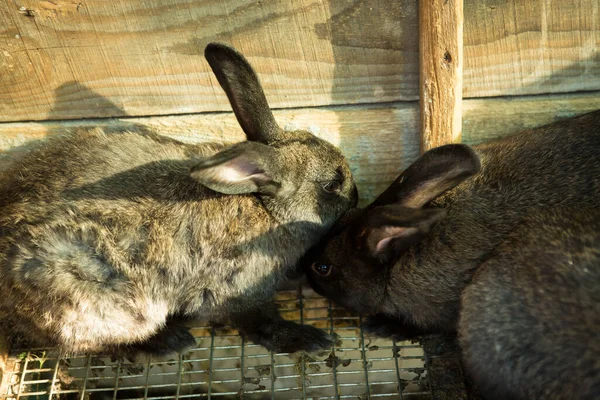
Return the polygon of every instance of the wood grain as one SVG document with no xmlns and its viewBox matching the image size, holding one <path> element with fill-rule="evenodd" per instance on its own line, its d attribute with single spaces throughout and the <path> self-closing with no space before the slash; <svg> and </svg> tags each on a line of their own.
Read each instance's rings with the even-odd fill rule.
<svg viewBox="0 0 600 400">
<path fill-rule="evenodd" d="M 498 96 L 600 90 L 600 2 L 596 0 L 574 2 L 557 0 L 465 0 L 464 54 L 465 60 L 463 97 Z"/>
<path fill-rule="evenodd" d="M 400 172 L 419 156 L 419 108 L 417 102 L 402 102 L 384 105 L 315 108 L 274 111 L 277 121 L 287 129 L 306 129 L 338 146 L 348 158 L 360 192 L 362 205 L 370 202 L 388 186 Z M 232 113 L 210 113 L 212 114 L 142 118 L 134 118 L 18 123 L 0 123 L 0 150 L 6 150 L 0 157 L 0 170 L 5 168 L 37 139 L 79 127 L 101 126 L 115 130 L 147 126 L 163 134 L 185 142 L 215 141 L 229 143 L 244 140 L 244 136 Z M 565 95 L 532 96 L 509 99 L 498 98 L 488 99 L 463 100 L 463 143 L 476 144 L 569 117 L 600 109 L 600 92 Z"/>
<path fill-rule="evenodd" d="M 416 4 L 415 0 L 387 1 L 381 5 L 368 1 L 288 0 L 267 1 L 245 0 L 156 0 L 146 1 L 116 0 L 108 2 L 103 0 L 0 0 L 0 45 L 6 53 L 2 65 L 7 74 L 0 74 L 0 120 L 5 121 L 171 114 L 229 110 L 229 105 L 203 57 L 204 46 L 213 40 L 230 43 L 246 55 L 259 74 L 271 104 L 275 108 L 392 101 L 401 98 L 415 98 L 417 70 L 417 43 L 412 43 L 410 32 L 416 30 Z"/>
<path fill-rule="evenodd" d="M 417 0 L 203 0 L 144 0 L 0 0 L 0 121 L 16 121 L 125 116 L 146 116 L 230 110 L 226 98 L 219 88 L 201 54 L 206 43 L 216 40 L 231 43 L 246 55 L 259 73 L 271 105 L 278 108 L 393 102 L 418 99 L 418 65 Z M 598 0 L 580 0 L 575 3 L 557 0 L 465 0 L 464 53 L 464 97 L 475 97 L 568 92 L 578 90 L 600 90 L 600 20 Z"/>
<path fill-rule="evenodd" d="M 421 128 L 421 153 L 444 144 L 460 142 L 462 122 L 463 54 L 463 0 L 432 0 L 420 2 L 419 7 L 420 112 Z"/>
</svg>

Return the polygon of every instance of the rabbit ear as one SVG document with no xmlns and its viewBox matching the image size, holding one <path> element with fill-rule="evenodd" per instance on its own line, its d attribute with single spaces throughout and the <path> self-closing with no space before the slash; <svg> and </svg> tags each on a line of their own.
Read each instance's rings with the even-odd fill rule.
<svg viewBox="0 0 600 400">
<path fill-rule="evenodd" d="M 356 247 L 365 251 L 371 256 L 385 263 L 394 259 L 399 253 L 410 245 L 422 239 L 434 224 L 444 217 L 446 213 L 444 209 L 413 209 L 394 204 L 369 209 L 351 232 Z"/>
<path fill-rule="evenodd" d="M 243 55 L 227 45 L 216 43 L 209 43 L 205 49 L 205 56 L 221 86 L 226 93 L 238 121 L 245 133 L 248 140 L 267 143 L 275 139 L 281 130 L 277 124 L 271 111 L 257 76 Z"/>
<path fill-rule="evenodd" d="M 466 145 L 452 144 L 435 148 L 427 152 L 405 170 L 368 208 L 394 203 L 413 208 L 420 208 L 429 202 L 478 172 L 480 168 L 480 161 L 473 149 Z"/>
<path fill-rule="evenodd" d="M 275 163 L 275 149 L 267 145 L 253 142 L 242 142 L 226 149 L 199 163 L 192 167 L 191 176 L 203 185 L 217 192 L 225 194 L 245 194 L 249 193 L 276 194 L 281 186 L 271 175 L 270 170 Z"/>
</svg>

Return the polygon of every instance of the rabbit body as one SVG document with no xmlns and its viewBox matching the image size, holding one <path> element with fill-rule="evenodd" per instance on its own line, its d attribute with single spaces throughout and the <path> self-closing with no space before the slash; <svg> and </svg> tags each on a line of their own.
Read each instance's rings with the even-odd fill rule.
<svg viewBox="0 0 600 400">
<path fill-rule="evenodd" d="M 354 210 L 346 216 L 327 239 L 309 254 L 308 278 L 317 291 L 353 310 L 371 315 L 364 327 L 376 334 L 400 339 L 427 332 L 458 331 L 467 367 L 488 398 L 565 398 L 577 393 L 585 399 L 600 395 L 600 348 L 596 339 L 600 322 L 600 158 L 600 110 L 479 146 L 449 145 L 431 150 L 413 164 L 372 204 L 363 210 Z M 561 379 L 574 379 L 566 386 Z"/>
<path fill-rule="evenodd" d="M 484 262 L 463 292 L 459 326 L 459 341 L 463 351 L 466 368 L 489 398 L 595 399 L 600 395 L 600 344 L 598 340 L 600 325 L 600 213 L 557 208 L 533 215 L 525 219 L 495 250 L 497 255 Z"/>
<path fill-rule="evenodd" d="M 150 132 L 130 131 L 109 134 L 98 128 L 76 131 L 52 139 L 25 156 L 0 175 L 0 315 L 3 326 L 33 341 L 59 346 L 63 351 L 97 352 L 121 346 L 135 345 L 154 354 L 180 350 L 195 343 L 178 318 L 205 318 L 215 323 L 229 320 L 253 340 L 277 351 L 309 350 L 330 345 L 329 337 L 319 330 L 283 321 L 270 301 L 278 285 L 300 257 L 356 200 L 356 191 L 347 163 L 336 148 L 304 131 L 283 132 L 274 123 L 258 81 L 242 55 L 223 45 L 209 45 L 207 57 L 231 101 L 237 116 L 250 141 L 227 146 L 219 144 L 184 144 Z"/>
<path fill-rule="evenodd" d="M 462 291 L 471 280 L 474 272 L 491 256 L 495 255 L 498 247 L 525 217 L 550 208 L 565 207 L 594 212 L 600 205 L 600 111 L 572 121 L 566 121 L 547 127 L 475 147 L 481 163 L 481 172 L 428 203 L 427 207 L 445 209 L 446 215 L 432 227 L 429 235 L 398 259 L 390 276 L 390 302 L 385 304 L 383 312 L 401 313 L 421 327 L 438 330 L 455 329 L 459 311 Z"/>
<path fill-rule="evenodd" d="M 2 253 L 11 267 L 2 273 L 2 293 L 12 301 L 5 313 L 13 317 L 15 326 L 26 322 L 23 331 L 27 332 L 32 322 L 40 325 L 40 330 L 63 336 L 66 343 L 76 341 L 80 350 L 99 350 L 105 341 L 125 342 L 133 333 L 140 341 L 166 322 L 166 316 L 178 312 L 195 314 L 204 310 L 210 319 L 224 314 L 225 301 L 229 295 L 237 296 L 266 280 L 264 287 L 275 287 L 285 267 L 295 260 L 304 246 L 293 246 L 294 237 L 285 231 L 277 231 L 278 224 L 252 196 L 237 197 L 212 195 L 189 176 L 193 154 L 209 156 L 218 146 L 195 146 L 160 142 L 151 137 L 128 133 L 109 135 L 97 129 L 81 132 L 50 144 L 43 153 L 33 155 L 14 168 L 18 181 L 2 182 L 3 197 L 19 198 L 15 203 L 3 204 L 2 228 L 10 233 L 2 239 Z M 243 252 L 241 246 L 254 240 L 263 241 L 276 253 Z M 36 318 L 26 318 L 31 309 L 36 310 Z M 91 338 L 82 340 L 81 329 Z M 274 262 L 273 271 L 263 267 Z M 56 160 L 64 160 L 64 164 L 55 167 Z M 110 335 L 104 339 L 97 334 Z M 97 329 L 104 324 L 108 329 Z"/>
</svg>

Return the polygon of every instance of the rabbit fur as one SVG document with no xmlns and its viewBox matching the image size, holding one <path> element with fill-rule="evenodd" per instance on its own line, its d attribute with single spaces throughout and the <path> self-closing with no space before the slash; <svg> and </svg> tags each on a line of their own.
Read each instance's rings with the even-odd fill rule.
<svg viewBox="0 0 600 400">
<path fill-rule="evenodd" d="M 0 176 L 0 320 L 4 328 L 33 342 L 57 346 L 62 352 L 99 352 L 128 347 L 153 354 L 171 353 L 196 344 L 183 322 L 187 318 L 198 318 L 217 323 L 230 322 L 252 340 L 278 352 L 319 349 L 331 345 L 331 339 L 319 329 L 282 320 L 271 300 L 274 292 L 307 249 L 317 241 L 347 209 L 356 205 L 357 191 L 346 160 L 337 148 L 305 131 L 285 132 L 276 124 L 254 70 L 240 53 L 224 44 L 212 43 L 205 48 L 205 56 L 227 95 L 248 141 L 227 146 L 214 143 L 186 144 L 145 131 L 106 132 L 99 128 L 78 130 L 52 138 L 11 165 Z"/>
<path fill-rule="evenodd" d="M 309 281 L 316 291 L 357 313 L 370 314 L 364 328 L 379 336 L 390 336 L 398 340 L 429 332 L 458 332 L 466 367 L 487 398 L 535 399 L 600 398 L 600 167 L 600 110 L 474 147 L 455 144 L 438 147 L 427 152 L 402 173 L 387 190 L 365 209 L 353 209 L 343 217 L 324 240 L 307 254 L 304 261 Z"/>
</svg>

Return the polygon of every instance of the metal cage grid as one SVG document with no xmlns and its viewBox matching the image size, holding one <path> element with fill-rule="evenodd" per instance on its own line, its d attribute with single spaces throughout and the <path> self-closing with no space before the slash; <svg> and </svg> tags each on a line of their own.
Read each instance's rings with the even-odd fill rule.
<svg viewBox="0 0 600 400">
<path fill-rule="evenodd" d="M 333 349 L 317 353 L 275 354 L 247 341 L 234 330 L 226 327 L 191 326 L 191 332 L 196 337 L 197 347 L 179 355 L 178 359 L 134 361 L 107 356 L 79 355 L 60 359 L 49 349 L 16 349 L 12 351 L 5 377 L 5 390 L 0 395 L 0 399 L 177 399 L 200 398 L 289 399 L 366 399 L 371 398 L 432 399 L 431 391 L 425 366 L 423 349 L 418 343 L 404 342 L 400 343 L 366 336 L 360 327 L 360 318 L 349 314 L 304 286 L 297 290 L 279 292 L 276 298 L 281 314 L 287 319 L 325 329 L 337 338 Z"/>
</svg>

